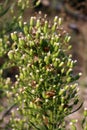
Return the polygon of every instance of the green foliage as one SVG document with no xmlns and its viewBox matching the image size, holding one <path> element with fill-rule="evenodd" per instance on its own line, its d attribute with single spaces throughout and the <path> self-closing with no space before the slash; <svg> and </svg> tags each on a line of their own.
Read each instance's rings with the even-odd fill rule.
<svg viewBox="0 0 87 130">
<path fill-rule="evenodd" d="M 22 16 L 25 9 L 29 7 L 29 2 L 31 1 L 27 0 L 15 0 L 14 2 L 10 0 L 4 0 L 6 1 L 2 1 L 0 4 L 0 31 L 1 29 L 0 33 L 0 37 L 3 37 L 3 35 L 15 30 L 16 29 L 18 28 L 16 24 L 19 16 L 21 15 Z"/>
<path fill-rule="evenodd" d="M 61 25 L 61 19 L 57 17 L 54 18 L 54 22 L 52 24 L 45 19 L 45 16 L 42 20 L 41 18 L 36 19 L 36 17 L 31 17 L 30 22 L 28 23 L 24 22 L 23 24 L 21 17 L 20 18 L 18 23 L 19 28 L 22 32 L 16 31 L 14 32 L 9 35 L 8 36 L 6 40 L 8 41 L 10 37 L 10 39 L 12 46 L 11 46 L 9 51 L 8 52 L 8 59 L 11 67 L 12 66 L 17 66 L 19 69 L 19 75 L 16 75 L 17 81 L 13 85 L 11 91 L 14 95 L 14 102 L 18 104 L 18 112 L 19 110 L 21 117 L 22 115 L 22 119 L 18 119 L 13 116 L 14 117 L 10 120 L 15 124 L 11 126 L 15 129 L 29 129 L 34 127 L 36 129 L 54 129 L 63 128 L 63 122 L 65 117 L 70 114 L 73 107 L 75 105 L 78 103 L 77 88 L 77 84 L 73 82 L 79 78 L 79 75 L 73 75 L 73 68 L 76 62 L 71 59 L 71 55 L 68 54 L 69 49 L 70 47 L 68 43 L 70 39 L 70 37 L 63 29 Z M 5 38 L 4 37 L 1 46 L 5 50 L 7 49 L 3 46 Z"/>
<path fill-rule="evenodd" d="M 33 130 L 31 129 L 38 130 L 65 130 L 65 125 L 64 118 L 72 113 L 73 107 L 78 104 L 79 101 L 77 83 L 74 82 L 79 79 L 81 73 L 74 75 L 73 71 L 76 61 L 72 60 L 72 56 L 68 53 L 72 45 L 69 45 L 70 37 L 67 32 L 63 28 L 61 22 L 62 22 L 61 18 L 55 17 L 53 22 L 47 21 L 46 14 L 43 19 L 41 16 L 35 17 L 31 17 L 28 23 L 23 21 L 22 17 L 20 12 L 17 17 L 15 17 L 16 21 L 15 26 L 11 26 L 11 32 L 7 33 L 6 27 L 2 29 L 0 41 L 0 57 L 3 59 L 6 55 L 6 60 L 2 64 L 0 72 L 0 91 L 3 91 L 3 96 L 6 96 L 11 106 L 10 110 L 13 108 L 14 104 L 17 106 L 17 110 L 13 111 L 7 127 L 6 125 L 6 130 L 10 128 L 13 130 Z M 23 1 L 25 2 L 19 0 L 17 4 L 19 8 L 19 12 L 25 9 L 28 1 Z M 5 113 L 1 120 L 1 122 L 6 114 Z M 82 124 L 84 126 L 85 117 Z M 86 115 L 86 111 L 83 113 Z M 86 125 L 84 129 L 86 130 Z M 3 30 L 5 30 L 4 32 L 3 34 Z M 4 15 L 4 13 L 1 14 Z"/>
</svg>

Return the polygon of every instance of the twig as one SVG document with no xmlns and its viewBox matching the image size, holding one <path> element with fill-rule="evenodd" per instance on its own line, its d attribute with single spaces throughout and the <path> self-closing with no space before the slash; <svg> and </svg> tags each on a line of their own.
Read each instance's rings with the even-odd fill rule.
<svg viewBox="0 0 87 130">
<path fill-rule="evenodd" d="M 9 107 L 3 114 L 1 119 L 2 121 L 4 117 L 5 118 L 10 112 L 17 104 L 18 103 L 15 103 Z"/>
</svg>

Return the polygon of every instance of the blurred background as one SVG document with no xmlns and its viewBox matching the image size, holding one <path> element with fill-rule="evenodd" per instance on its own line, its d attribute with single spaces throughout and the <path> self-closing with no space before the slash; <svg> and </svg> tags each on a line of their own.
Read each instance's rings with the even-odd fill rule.
<svg viewBox="0 0 87 130">
<path fill-rule="evenodd" d="M 30 5 L 29 9 L 26 9 L 23 16 L 24 16 L 24 21 L 29 21 L 30 16 L 34 16 L 39 14 L 37 13 L 41 11 L 42 13 L 41 15 L 47 14 L 47 18 L 48 20 L 52 20 L 54 17 L 55 16 L 61 17 L 63 20 L 63 25 L 64 27 L 71 36 L 72 37 L 70 43 L 72 46 L 71 52 L 74 60 L 77 60 L 77 65 L 75 68 L 75 73 L 82 72 L 82 74 L 83 74 L 78 82 L 79 82 L 79 84 L 80 92 L 79 92 L 81 100 L 83 101 L 83 106 L 79 111 L 72 114 L 68 117 L 68 121 L 71 118 L 77 118 L 79 121 L 80 122 L 82 114 L 81 116 L 81 114 L 83 110 L 83 108 L 87 107 L 87 0 L 39 0 L 39 3 L 36 7 L 37 1 L 38 0 L 30 0 Z M 3 20 L 1 16 L 0 19 L 0 29 L 1 29 L 3 22 L 2 24 Z M 80 124 L 78 122 L 78 130 L 82 130 L 80 128 Z M 2 60 L 0 57 L 0 67 L 2 63 Z M 7 19 L 11 18 L 10 17 L 8 13 L 7 15 Z M 0 3 L 4 2 L 4 0 L 0 0 Z M 10 5 L 12 1 L 10 0 L 9 1 L 9 5 Z M 15 7 L 15 14 L 17 14 L 16 9 Z M 5 19 L 4 22 L 6 21 Z M 1 12 L 1 8 L 0 10 Z"/>
</svg>

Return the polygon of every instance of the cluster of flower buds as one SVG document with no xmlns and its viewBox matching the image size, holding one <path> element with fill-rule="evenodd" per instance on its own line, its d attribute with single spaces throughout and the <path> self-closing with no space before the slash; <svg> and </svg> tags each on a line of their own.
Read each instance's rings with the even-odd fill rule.
<svg viewBox="0 0 87 130">
<path fill-rule="evenodd" d="M 44 121 L 47 119 L 46 127 L 49 129 L 55 128 L 56 129 L 61 122 L 65 117 L 67 115 L 70 113 L 73 106 L 77 104 L 79 100 L 78 101 L 77 90 L 77 84 L 73 83 L 80 77 L 81 73 L 80 73 L 76 75 L 73 74 L 73 69 L 76 63 L 76 61 L 71 60 L 71 54 L 67 53 L 71 47 L 71 45 L 69 45 L 70 38 L 71 38 L 62 26 L 62 19 L 56 16 L 53 22 L 47 21 L 45 17 L 44 18 L 38 17 L 39 18 L 33 17 L 31 17 L 29 23 L 25 22 L 23 24 L 23 22 L 20 16 L 18 23 L 21 31 L 22 32 L 17 32 L 11 33 L 11 38 L 13 43 L 12 48 L 13 49 L 8 52 L 9 61 L 10 60 L 19 67 L 20 74 L 17 78 L 17 82 L 16 87 L 17 95 L 16 100 L 18 99 L 20 106 L 23 106 L 23 111 L 22 108 L 20 108 L 24 117 L 26 114 L 26 123 L 29 119 L 32 122 L 30 125 L 31 127 L 33 122 L 35 128 L 37 124 L 38 128 L 44 125 Z M 24 91 L 19 91 L 19 90 L 23 90 Z M 70 103 L 72 100 L 72 104 Z M 45 118 L 43 121 L 43 117 Z M 22 88 L 24 87 L 25 89 Z"/>
</svg>

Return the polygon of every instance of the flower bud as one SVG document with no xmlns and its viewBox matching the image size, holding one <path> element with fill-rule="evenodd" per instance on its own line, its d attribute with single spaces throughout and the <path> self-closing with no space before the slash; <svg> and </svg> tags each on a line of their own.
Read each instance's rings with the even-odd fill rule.
<svg viewBox="0 0 87 130">
<path fill-rule="evenodd" d="M 34 17 L 31 17 L 30 20 L 30 26 L 32 26 L 33 28 L 34 24 Z"/>
<path fill-rule="evenodd" d="M 40 20 L 38 19 L 36 23 L 36 27 L 39 28 L 40 28 Z"/>
<path fill-rule="evenodd" d="M 19 27 L 21 27 L 22 29 L 23 25 L 22 16 L 20 16 L 19 19 Z"/>
<path fill-rule="evenodd" d="M 61 62 L 59 65 L 59 67 L 62 67 L 64 64 L 64 62 Z"/>
<path fill-rule="evenodd" d="M 55 32 L 57 25 L 56 21 L 52 27 L 52 32 Z"/>
<path fill-rule="evenodd" d="M 61 25 L 62 23 L 62 19 L 60 17 L 58 20 L 58 24 Z"/>
<path fill-rule="evenodd" d="M 10 59 L 14 59 L 14 51 L 12 50 L 11 49 L 8 53 L 9 60 Z"/>
<path fill-rule="evenodd" d="M 72 37 L 67 35 L 64 40 L 64 41 L 68 43 L 70 40 L 71 38 Z"/>
<path fill-rule="evenodd" d="M 71 74 L 72 73 L 72 69 L 70 68 L 67 72 L 66 74 L 67 76 Z"/>
<path fill-rule="evenodd" d="M 17 32 L 13 32 L 15 33 L 11 33 L 11 37 L 13 41 L 17 41 L 18 37 L 17 36 Z"/>
<path fill-rule="evenodd" d="M 25 45 L 25 41 L 23 36 L 22 38 L 19 38 L 19 46 L 21 47 Z"/>
<path fill-rule="evenodd" d="M 87 108 L 84 108 L 84 116 L 87 117 Z"/>
<path fill-rule="evenodd" d="M 48 25 L 48 21 L 45 21 L 44 29 L 44 33 L 47 33 Z"/>
<path fill-rule="evenodd" d="M 29 29 L 27 24 L 28 23 L 24 22 L 24 26 L 23 29 L 25 34 L 28 34 Z"/>
<path fill-rule="evenodd" d="M 54 21 L 55 22 L 59 21 L 58 20 L 58 16 L 55 16 Z"/>
</svg>

